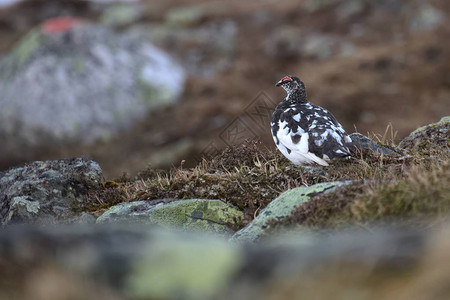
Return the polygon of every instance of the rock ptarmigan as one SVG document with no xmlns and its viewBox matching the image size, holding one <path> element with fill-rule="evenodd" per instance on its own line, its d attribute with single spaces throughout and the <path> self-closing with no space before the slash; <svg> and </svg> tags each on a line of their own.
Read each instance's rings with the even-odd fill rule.
<svg viewBox="0 0 450 300">
<path fill-rule="evenodd" d="M 276 85 L 284 88 L 287 93 L 287 97 L 276 107 L 271 120 L 271 129 L 273 138 L 277 147 L 282 153 L 287 158 L 296 165 L 305 165 L 315 163 L 324 166 L 328 166 L 328 162 L 334 159 L 343 158 L 349 158 L 351 154 L 346 144 L 351 142 L 351 139 L 333 115 L 325 109 L 312 104 L 308 101 L 304 83 L 298 78 L 294 76 L 285 76 Z"/>
</svg>

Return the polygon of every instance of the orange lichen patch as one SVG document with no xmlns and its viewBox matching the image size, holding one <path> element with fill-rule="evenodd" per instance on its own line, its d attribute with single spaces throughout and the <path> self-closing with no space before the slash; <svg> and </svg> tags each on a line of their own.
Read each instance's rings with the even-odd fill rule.
<svg viewBox="0 0 450 300">
<path fill-rule="evenodd" d="M 59 17 L 61 18 L 56 18 L 50 19 L 46 21 L 42 24 L 42 30 L 47 33 L 54 33 L 65 32 L 73 28 L 78 25 L 82 22 L 80 19 L 72 17 Z"/>
</svg>

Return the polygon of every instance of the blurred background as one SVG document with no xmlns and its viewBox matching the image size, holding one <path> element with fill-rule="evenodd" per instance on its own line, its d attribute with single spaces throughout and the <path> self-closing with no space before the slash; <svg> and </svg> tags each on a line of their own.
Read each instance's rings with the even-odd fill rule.
<svg viewBox="0 0 450 300">
<path fill-rule="evenodd" d="M 419 126 L 433 122 L 450 113 L 450 2 L 445 0 L 385 0 L 215 1 L 164 0 L 156 1 L 22 1 L 0 0 L 0 170 L 29 161 L 78 156 L 90 157 L 99 162 L 108 178 L 120 176 L 124 172 L 133 175 L 150 165 L 157 168 L 195 165 L 201 155 L 212 155 L 228 145 L 241 142 L 245 138 L 259 137 L 268 146 L 274 148 L 269 125 L 271 111 L 285 96 L 284 90 L 273 86 L 283 76 L 289 74 L 298 76 L 305 82 L 310 101 L 331 111 L 349 132 L 378 135 L 381 139 L 390 123 L 388 135 L 398 141 Z"/>
</svg>

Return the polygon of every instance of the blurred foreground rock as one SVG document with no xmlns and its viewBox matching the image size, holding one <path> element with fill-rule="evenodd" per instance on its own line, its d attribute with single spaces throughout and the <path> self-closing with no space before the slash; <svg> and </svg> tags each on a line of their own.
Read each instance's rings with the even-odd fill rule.
<svg viewBox="0 0 450 300">
<path fill-rule="evenodd" d="M 92 25 L 73 18 L 60 18 L 47 21 L 27 34 L 10 53 L 0 59 L 0 128 L 0 137 L 4 143 L 2 152 L 13 152 L 20 147 L 23 152 L 23 145 L 46 146 L 49 142 L 68 143 L 88 143 L 100 139 L 106 140 L 120 132 L 128 129 L 145 116 L 149 110 L 162 105 L 172 103 L 179 97 L 184 88 L 185 73 L 181 66 L 174 62 L 171 57 L 151 44 L 144 41 L 142 37 L 134 34 L 117 34 L 105 27 Z"/>
<path fill-rule="evenodd" d="M 89 189 L 98 187 L 102 179 L 102 171 L 99 165 L 94 161 L 82 158 L 76 158 L 51 161 L 36 161 L 23 167 L 13 168 L 0 174 L 0 224 L 4 226 L 9 224 L 20 223 L 54 224 L 74 216 L 73 208 L 87 196 Z"/>
<path fill-rule="evenodd" d="M 315 237 L 307 235 L 298 235 L 261 244 L 236 246 L 213 236 L 195 234 L 168 232 L 145 226 L 123 228 L 98 226 L 61 228 L 13 227 L 0 231 L 0 296 L 5 299 L 14 295 L 14 299 L 229 299 L 290 299 L 294 298 L 335 299 L 348 299 L 349 295 L 357 295 L 355 299 L 448 299 L 450 295 L 447 286 L 450 275 L 450 267 L 444 262 L 450 259 L 450 227 L 446 225 L 445 230 L 433 233 L 389 228 L 373 228 L 369 231 L 353 231 L 337 233 L 332 236 Z"/>
</svg>

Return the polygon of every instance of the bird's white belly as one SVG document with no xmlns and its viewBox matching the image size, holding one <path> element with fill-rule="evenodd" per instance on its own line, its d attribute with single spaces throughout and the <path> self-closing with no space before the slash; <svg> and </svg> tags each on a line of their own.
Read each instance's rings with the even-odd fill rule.
<svg viewBox="0 0 450 300">
<path fill-rule="evenodd" d="M 286 132 L 280 130 L 277 135 L 280 142 L 277 147 L 284 156 L 291 161 L 294 165 L 302 165 L 316 163 L 324 166 L 328 166 L 328 163 L 323 159 L 308 151 L 308 133 L 302 133 L 300 140 L 297 144 L 289 143 L 288 142 L 288 146 L 284 145 L 289 141 L 290 137 L 289 132 L 286 137 Z M 286 138 L 289 136 L 289 139 Z M 275 143 L 276 141 L 274 137 Z"/>
<path fill-rule="evenodd" d="M 313 160 L 312 160 L 307 156 L 303 154 L 296 152 L 292 151 L 289 153 L 286 148 L 282 145 L 280 144 L 278 147 L 278 148 L 286 158 L 290 160 L 293 164 L 298 165 L 310 164 L 314 162 Z"/>
</svg>

